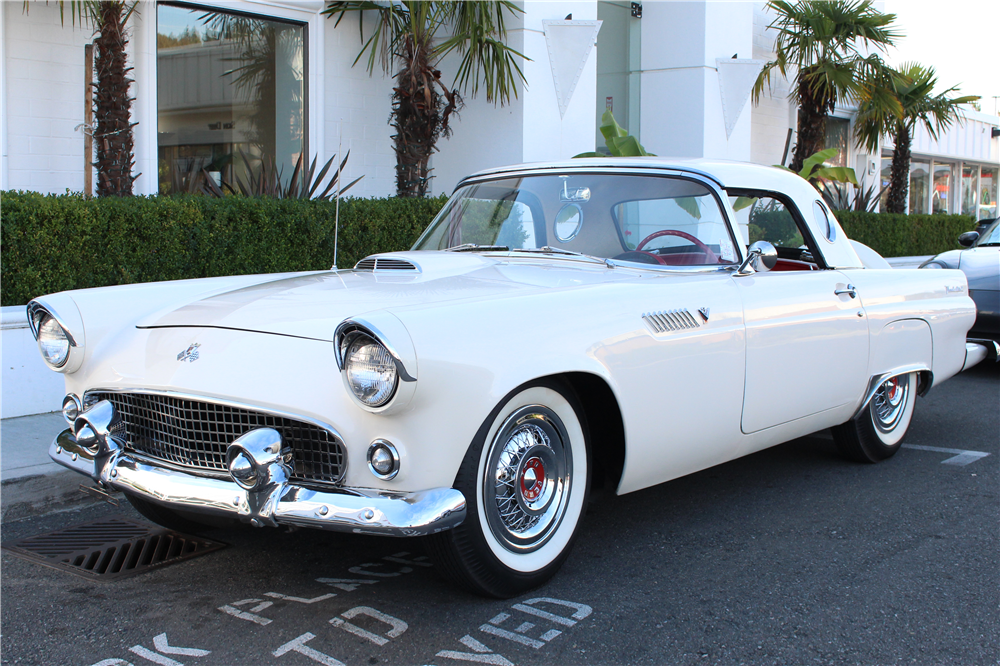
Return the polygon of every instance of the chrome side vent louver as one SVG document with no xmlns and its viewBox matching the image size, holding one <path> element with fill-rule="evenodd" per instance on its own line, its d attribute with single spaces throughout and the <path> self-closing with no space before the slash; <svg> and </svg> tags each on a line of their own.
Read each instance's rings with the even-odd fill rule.
<svg viewBox="0 0 1000 666">
<path fill-rule="evenodd" d="M 654 332 L 659 333 L 672 332 L 682 330 L 698 328 L 701 324 L 688 310 L 684 309 L 675 310 L 661 311 L 642 314 L 642 318 L 651 327 Z"/>
<path fill-rule="evenodd" d="M 396 271 L 400 270 L 413 271 L 419 271 L 418 267 L 414 264 L 408 261 L 396 258 L 382 257 L 369 257 L 359 261 L 355 266 L 355 270 L 362 271 Z"/>
</svg>

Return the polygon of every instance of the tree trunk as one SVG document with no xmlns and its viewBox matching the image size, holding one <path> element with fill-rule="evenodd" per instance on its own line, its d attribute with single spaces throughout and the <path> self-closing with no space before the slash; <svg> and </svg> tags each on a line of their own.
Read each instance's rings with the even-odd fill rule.
<svg viewBox="0 0 1000 666">
<path fill-rule="evenodd" d="M 890 185 L 887 195 L 887 212 L 894 213 L 907 213 L 907 199 L 909 180 L 909 172 L 911 156 L 910 147 L 911 140 L 908 127 L 903 123 L 897 122 L 896 131 L 894 137 L 894 148 L 891 165 Z"/>
<path fill-rule="evenodd" d="M 95 40 L 96 53 L 95 62 L 97 81 L 95 85 L 95 115 L 96 125 L 93 137 L 96 146 L 97 192 L 99 196 L 128 196 L 133 194 L 133 138 L 130 112 L 133 99 L 129 97 L 129 88 L 133 80 L 127 77 L 132 68 L 127 67 L 126 52 L 128 37 L 123 19 L 126 9 L 125 4 L 119 0 L 106 0 L 100 3 L 97 30 L 100 34 Z"/>
<path fill-rule="evenodd" d="M 803 162 L 809 157 L 825 148 L 826 140 L 826 119 L 829 111 L 833 105 L 830 100 L 816 96 L 807 84 L 811 68 L 806 68 L 800 75 L 799 80 L 797 134 L 797 140 L 792 161 L 788 168 L 798 173 L 802 168 Z"/>
<path fill-rule="evenodd" d="M 429 158 L 436 149 L 436 142 L 440 136 L 449 134 L 448 119 L 462 101 L 456 91 L 448 91 L 440 81 L 440 73 L 429 61 L 429 44 L 420 43 L 411 35 L 406 35 L 401 44 L 400 61 L 406 63 L 396 76 L 397 84 L 393 91 L 390 123 L 396 133 L 392 136 L 397 160 L 396 173 L 397 197 L 423 197 L 427 195 L 430 177 Z"/>
</svg>

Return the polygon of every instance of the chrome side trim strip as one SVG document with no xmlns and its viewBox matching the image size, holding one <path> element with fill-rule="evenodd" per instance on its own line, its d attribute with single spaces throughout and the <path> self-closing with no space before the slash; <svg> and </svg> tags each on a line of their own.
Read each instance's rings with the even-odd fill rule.
<svg viewBox="0 0 1000 666">
<path fill-rule="evenodd" d="M 375 489 L 343 488 L 320 491 L 288 484 L 269 513 L 276 525 L 289 525 L 366 534 L 409 537 L 431 534 L 453 528 L 465 520 L 467 502 L 461 492 L 452 488 L 439 488 L 409 493 L 380 491 Z M 250 522 L 257 517 L 250 502 L 250 494 L 233 481 L 202 477 L 175 471 L 140 461 L 124 452 L 114 462 L 98 471 L 101 486 L 131 493 L 153 502 L 177 509 L 228 516 Z M 58 435 L 50 446 L 49 455 L 55 462 L 89 477 L 96 473 L 94 454 L 78 444 L 72 432 L 68 429 Z"/>
</svg>

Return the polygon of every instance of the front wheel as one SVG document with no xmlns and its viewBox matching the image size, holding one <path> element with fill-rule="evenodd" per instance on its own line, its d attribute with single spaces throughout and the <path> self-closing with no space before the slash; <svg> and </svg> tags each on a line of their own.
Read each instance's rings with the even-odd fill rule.
<svg viewBox="0 0 1000 666">
<path fill-rule="evenodd" d="M 475 593 L 507 599 L 544 583 L 555 574 L 567 557 L 581 522 L 588 491 L 588 434 L 581 407 L 571 388 L 563 382 L 546 380 L 527 385 L 512 393 L 486 420 L 474 439 L 456 477 L 455 486 L 467 500 L 467 518 L 460 526 L 428 538 L 428 549 L 437 561 L 439 570 L 459 585 Z"/>
<path fill-rule="evenodd" d="M 858 462 L 873 463 L 889 458 L 897 452 L 912 420 L 917 388 L 917 372 L 888 379 L 879 385 L 866 408 L 850 421 L 832 429 L 834 440 L 841 452 L 847 457 Z"/>
</svg>

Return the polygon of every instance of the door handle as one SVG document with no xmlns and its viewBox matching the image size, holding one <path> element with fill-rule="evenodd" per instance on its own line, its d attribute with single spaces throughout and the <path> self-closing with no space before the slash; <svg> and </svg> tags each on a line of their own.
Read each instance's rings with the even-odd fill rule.
<svg viewBox="0 0 1000 666">
<path fill-rule="evenodd" d="M 836 289 L 834 292 L 835 295 L 842 295 L 846 294 L 850 296 L 851 299 L 856 299 L 857 295 L 856 289 L 854 285 L 848 284 L 846 289 Z"/>
</svg>

